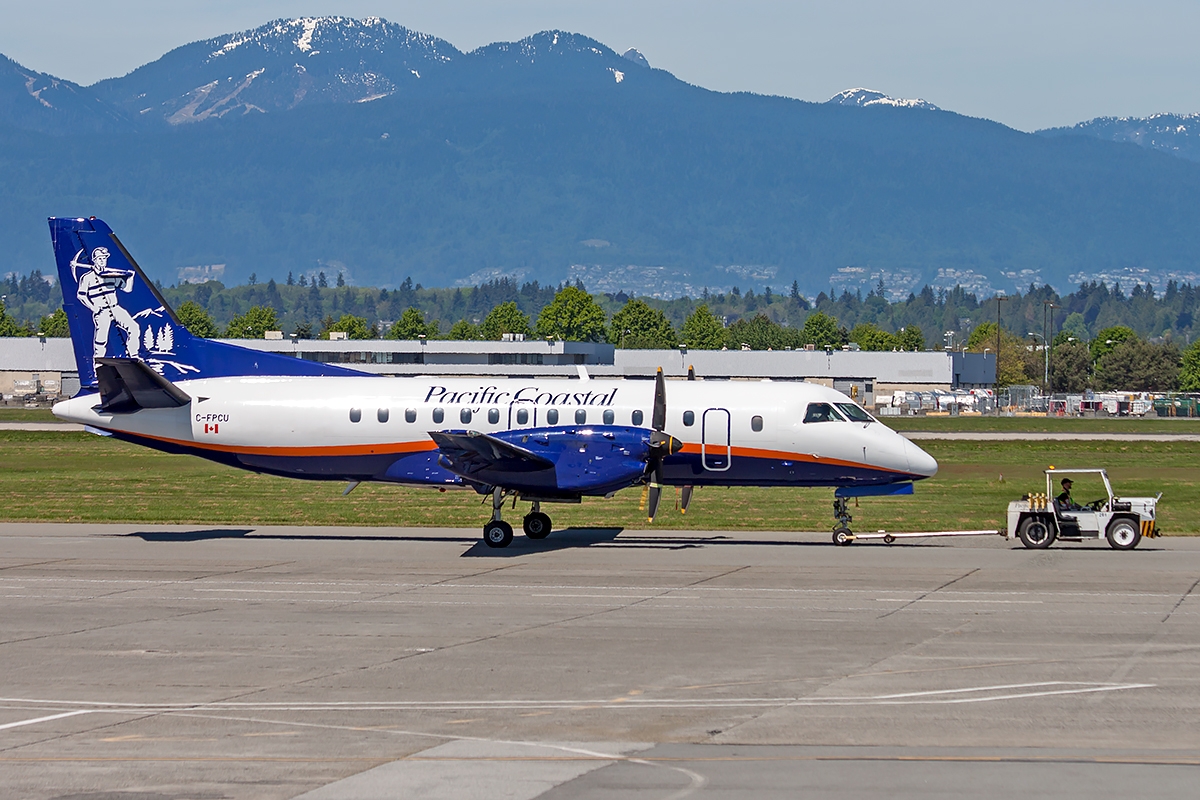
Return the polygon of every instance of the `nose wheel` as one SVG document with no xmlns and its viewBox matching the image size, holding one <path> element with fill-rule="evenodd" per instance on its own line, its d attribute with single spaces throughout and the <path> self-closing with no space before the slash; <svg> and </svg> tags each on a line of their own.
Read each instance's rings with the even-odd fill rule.
<svg viewBox="0 0 1200 800">
<path fill-rule="evenodd" d="M 835 545 L 842 546 L 849 546 L 854 540 L 853 534 L 849 526 L 853 517 L 849 514 L 847 498 L 835 496 L 833 503 L 834 515 L 838 523 L 834 526 L 832 540 Z"/>
</svg>

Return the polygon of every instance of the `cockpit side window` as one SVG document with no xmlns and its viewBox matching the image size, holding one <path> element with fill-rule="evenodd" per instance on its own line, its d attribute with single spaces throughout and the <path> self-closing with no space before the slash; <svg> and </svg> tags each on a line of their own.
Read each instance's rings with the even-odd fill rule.
<svg viewBox="0 0 1200 800">
<path fill-rule="evenodd" d="M 831 405 L 827 403 L 809 403 L 803 423 L 813 423 L 835 421 L 843 421 L 841 416 L 837 413 Z"/>
<path fill-rule="evenodd" d="M 855 403 L 837 403 L 837 408 L 848 418 L 852 421 L 868 423 L 875 421 L 867 412 Z"/>
</svg>

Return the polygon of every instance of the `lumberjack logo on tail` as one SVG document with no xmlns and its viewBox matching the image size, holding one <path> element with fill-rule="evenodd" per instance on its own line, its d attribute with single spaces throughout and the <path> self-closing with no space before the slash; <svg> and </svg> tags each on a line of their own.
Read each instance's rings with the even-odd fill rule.
<svg viewBox="0 0 1200 800">
<path fill-rule="evenodd" d="M 135 274 L 132 270 L 111 269 L 107 265 L 110 254 L 106 247 L 97 247 L 92 251 L 90 264 L 80 262 L 79 258 L 85 250 L 80 249 L 70 263 L 77 282 L 77 298 L 91 313 L 94 325 L 93 350 L 95 357 L 106 357 L 111 328 L 115 324 L 122 333 L 128 358 L 137 358 L 140 350 L 141 329 L 131 314 L 118 303 L 117 291 L 131 292 L 134 284 Z"/>
</svg>

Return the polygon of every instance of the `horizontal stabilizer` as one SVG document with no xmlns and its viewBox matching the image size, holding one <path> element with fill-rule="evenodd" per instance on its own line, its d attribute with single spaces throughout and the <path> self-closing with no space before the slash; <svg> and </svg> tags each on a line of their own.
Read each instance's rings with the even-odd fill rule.
<svg viewBox="0 0 1200 800">
<path fill-rule="evenodd" d="M 96 372 L 101 401 L 99 408 L 101 412 L 117 414 L 132 413 L 142 409 L 155 408 L 171 408 L 184 406 L 190 403 L 191 397 L 150 368 L 145 362 L 127 358 L 95 358 Z"/>
<path fill-rule="evenodd" d="M 521 473 L 552 469 L 554 462 L 519 446 L 508 443 L 489 435 L 473 431 L 459 432 L 435 432 L 429 433 L 441 452 L 445 467 L 458 475 L 469 476 L 487 470 Z"/>
<path fill-rule="evenodd" d="M 860 497 L 913 495 L 913 484 L 909 482 L 894 484 L 857 486 L 845 486 L 837 488 L 835 492 L 835 497 Z"/>
</svg>

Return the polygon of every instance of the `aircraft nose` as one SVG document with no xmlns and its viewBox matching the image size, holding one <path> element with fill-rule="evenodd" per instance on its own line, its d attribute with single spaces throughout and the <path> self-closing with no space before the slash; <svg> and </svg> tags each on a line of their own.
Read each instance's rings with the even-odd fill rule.
<svg viewBox="0 0 1200 800">
<path fill-rule="evenodd" d="M 926 452 L 909 440 L 905 438 L 905 451 L 909 464 L 910 471 L 923 477 L 933 477 L 938 472 L 938 465 L 935 459 Z"/>
</svg>

